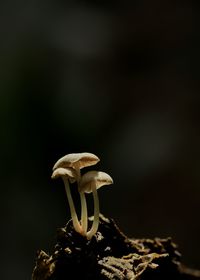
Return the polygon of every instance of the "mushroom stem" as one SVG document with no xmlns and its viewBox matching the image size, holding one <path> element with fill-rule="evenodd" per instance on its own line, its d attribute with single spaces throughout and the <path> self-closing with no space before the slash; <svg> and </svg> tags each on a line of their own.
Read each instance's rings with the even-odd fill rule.
<svg viewBox="0 0 200 280">
<path fill-rule="evenodd" d="M 76 212 L 74 205 L 73 199 L 72 198 L 70 189 L 68 180 L 64 175 L 62 178 L 64 182 L 66 194 L 68 199 L 71 215 L 73 224 L 75 231 L 80 233 L 81 235 L 82 233 L 82 229 L 78 220 Z"/>
<path fill-rule="evenodd" d="M 94 219 L 92 225 L 92 226 L 89 232 L 87 232 L 87 239 L 91 239 L 93 235 L 97 232 L 99 224 L 99 200 L 96 187 L 95 183 L 91 183 L 93 184 L 92 188 L 94 201 Z"/>
<path fill-rule="evenodd" d="M 81 225 L 83 234 L 86 235 L 88 224 L 88 218 L 87 207 L 86 198 L 84 192 L 80 192 L 81 208 Z M 79 189 L 81 176 L 80 169 L 78 168 L 76 169 L 78 177 L 77 181 L 78 187 Z"/>
<path fill-rule="evenodd" d="M 86 198 L 84 192 L 80 192 L 81 206 L 81 224 L 84 235 L 86 235 L 88 224 L 88 218 L 87 209 Z"/>
</svg>

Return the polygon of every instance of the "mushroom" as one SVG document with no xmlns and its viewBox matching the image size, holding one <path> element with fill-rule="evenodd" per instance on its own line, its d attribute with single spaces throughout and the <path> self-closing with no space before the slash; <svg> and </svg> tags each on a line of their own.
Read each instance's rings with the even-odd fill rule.
<svg viewBox="0 0 200 280">
<path fill-rule="evenodd" d="M 85 153 L 76 153 L 68 154 L 58 160 L 53 167 L 53 170 L 57 170 L 56 169 L 61 167 L 66 168 L 70 167 L 76 170 L 78 178 L 77 179 L 78 187 L 79 187 L 81 175 L 80 173 L 80 169 L 93 165 L 95 165 L 100 159 L 95 155 L 91 153 L 83 152 Z M 86 200 L 84 192 L 80 192 L 81 208 L 81 225 L 84 233 L 86 233 L 88 220 L 87 219 L 87 207 Z"/>
<path fill-rule="evenodd" d="M 69 183 L 74 183 L 77 179 L 77 175 L 76 171 L 72 168 L 57 168 L 53 173 L 51 177 L 53 179 L 55 179 L 61 177 L 63 180 L 65 186 L 65 190 L 67 195 L 68 200 L 73 224 L 75 230 L 81 234 L 83 234 L 82 231 L 82 227 L 81 227 L 77 217 L 76 211 L 74 205 L 73 199 L 72 198 L 68 180 L 71 182 Z"/>
<path fill-rule="evenodd" d="M 90 230 L 86 235 L 88 239 L 91 239 L 93 235 L 97 232 L 99 224 L 99 213 L 100 215 L 99 208 L 99 200 L 98 198 L 97 189 L 105 185 L 109 185 L 113 183 L 112 179 L 107 173 L 99 171 L 89 171 L 82 176 L 79 187 L 79 192 L 82 193 L 93 193 L 94 203 L 94 218 L 91 229 Z"/>
<path fill-rule="evenodd" d="M 59 167 L 63 167 L 63 168 L 67 167 L 71 167 L 78 170 L 88 166 L 95 165 L 100 159 L 95 155 L 91 153 L 87 153 L 85 152 L 83 153 L 76 153 L 68 154 L 58 160 L 53 167 L 53 171 L 54 170 Z"/>
</svg>

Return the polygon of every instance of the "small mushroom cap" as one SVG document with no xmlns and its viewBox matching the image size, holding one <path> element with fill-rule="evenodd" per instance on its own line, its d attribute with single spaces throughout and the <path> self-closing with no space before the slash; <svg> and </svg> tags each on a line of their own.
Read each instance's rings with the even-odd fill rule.
<svg viewBox="0 0 200 280">
<path fill-rule="evenodd" d="M 100 171 L 89 171 L 83 175 L 81 179 L 79 188 L 79 192 L 91 193 L 94 185 L 95 187 L 96 185 L 96 189 L 98 189 L 103 186 L 113 184 L 113 179 L 107 173 Z"/>
<path fill-rule="evenodd" d="M 66 168 L 67 167 L 78 168 L 80 169 L 88 166 L 95 165 L 100 159 L 95 155 L 91 153 L 86 153 L 75 153 L 66 155 L 58 160 L 53 167 L 53 171 L 54 170 L 60 167 Z"/>
<path fill-rule="evenodd" d="M 72 168 L 57 168 L 57 169 L 53 171 L 51 178 L 54 179 L 61 177 L 67 177 L 69 179 L 70 183 L 74 183 L 76 181 L 77 177 L 76 171 Z"/>
</svg>

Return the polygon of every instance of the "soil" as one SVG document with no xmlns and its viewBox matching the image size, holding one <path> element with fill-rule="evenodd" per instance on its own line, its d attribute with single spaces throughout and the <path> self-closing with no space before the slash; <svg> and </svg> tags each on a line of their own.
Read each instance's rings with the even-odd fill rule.
<svg viewBox="0 0 200 280">
<path fill-rule="evenodd" d="M 184 266 L 181 262 L 181 256 L 177 249 L 177 245 L 172 242 L 171 238 L 162 239 L 158 238 L 152 239 L 130 239 L 121 232 L 113 220 L 105 217 L 101 214 L 99 229 L 95 236 L 89 240 L 74 231 L 71 220 L 65 227 L 57 230 L 57 242 L 51 256 L 41 250 L 37 252 L 36 263 L 32 275 L 32 280 L 69 280 L 73 279 L 90 280 L 106 280 L 110 279 L 115 280 L 165 280 L 169 279 L 182 280 L 200 280 L 200 271 L 191 269 Z"/>
</svg>

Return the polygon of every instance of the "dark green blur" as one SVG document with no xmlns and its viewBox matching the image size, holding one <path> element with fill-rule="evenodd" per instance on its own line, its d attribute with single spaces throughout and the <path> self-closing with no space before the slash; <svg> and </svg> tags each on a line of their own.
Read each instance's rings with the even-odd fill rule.
<svg viewBox="0 0 200 280">
<path fill-rule="evenodd" d="M 43 249 L 50 253 L 55 241 L 56 228 L 63 226 L 70 217 L 62 180 L 51 181 L 50 177 L 53 164 L 62 156 L 68 153 L 79 152 L 91 152 L 100 157 L 101 161 L 93 169 L 101 170 L 110 174 L 114 180 L 114 185 L 99 189 L 101 213 L 114 218 L 125 234 L 134 237 L 162 237 L 171 236 L 179 245 L 185 263 L 193 267 L 199 268 L 200 232 L 200 93 L 199 74 L 200 55 L 199 48 L 199 20 L 198 4 L 192 1 L 173 2 L 165 1 L 41 1 L 5 1 L 1 3 L 0 31 L 0 105 L 1 201 L 0 205 L 1 221 L 1 279 L 30 279 L 37 249 Z M 79 198 L 74 187 L 72 192 L 79 210 Z M 88 194 L 89 206 L 89 213 L 93 215 L 91 198 Z"/>
</svg>

